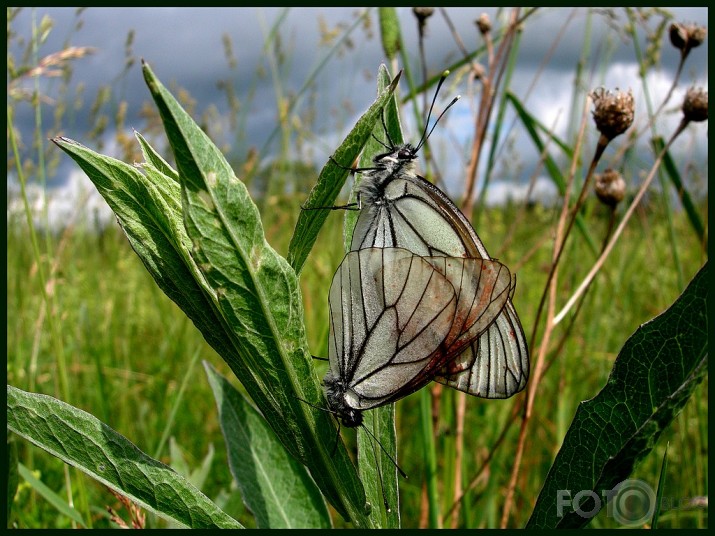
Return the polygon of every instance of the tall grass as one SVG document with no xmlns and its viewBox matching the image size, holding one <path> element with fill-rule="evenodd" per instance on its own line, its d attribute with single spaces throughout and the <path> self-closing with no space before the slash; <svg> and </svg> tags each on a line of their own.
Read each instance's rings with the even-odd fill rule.
<svg viewBox="0 0 715 536">
<path fill-rule="evenodd" d="M 253 519 L 233 494 L 213 397 L 203 373 L 191 364 L 204 358 L 230 378 L 230 372 L 175 304 L 160 292 L 115 225 L 102 230 L 68 226 L 62 233 L 42 232 L 29 216 L 24 222 L 8 219 L 8 285 L 7 362 L 8 383 L 31 391 L 51 394 L 90 412 L 160 459 L 181 465 L 177 449 L 170 449 L 166 438 L 173 437 L 190 469 L 198 467 L 212 446 L 217 449 L 203 489 L 209 497 L 227 501 L 227 511 L 249 527 Z M 625 339 L 641 324 L 669 306 L 707 258 L 702 239 L 693 230 L 693 218 L 670 199 L 672 188 L 664 178 L 650 198 L 640 204 L 619 242 L 573 314 L 557 327 L 544 351 L 543 372 L 528 423 L 522 419 L 524 395 L 503 402 L 464 397 L 448 388 L 410 397 L 396 404 L 401 466 L 411 478 L 400 483 L 403 526 L 490 527 L 524 525 L 579 402 L 593 397 L 600 390 Z M 509 244 L 496 256 L 519 273 L 515 302 L 527 334 L 537 332 L 537 342 L 543 342 L 543 324 L 536 325 L 537 312 L 553 262 L 555 232 L 560 208 L 512 204 L 488 209 L 478 183 L 465 180 L 466 210 L 493 255 L 499 244 Z M 669 446 L 664 495 L 677 506 L 661 512 L 659 527 L 707 527 L 707 511 L 676 500 L 707 497 L 708 408 L 707 379 L 633 476 L 656 484 L 667 442 Z M 37 116 L 33 141 L 21 140 L 14 151 L 8 138 L 9 174 L 40 183 L 55 168 L 57 155 L 49 155 L 44 141 L 50 133 L 38 82 L 51 57 L 69 83 L 72 63 L 92 51 L 70 48 L 44 56 L 40 50 L 50 23 L 42 18 L 30 43 L 25 68 L 10 60 L 8 117 L 17 106 L 32 106 Z M 460 77 L 477 68 L 475 57 L 486 63 L 485 77 L 497 90 L 493 102 L 480 101 L 475 114 L 474 170 L 480 160 L 488 162 L 486 177 L 492 175 L 500 153 L 483 153 L 491 118 L 500 118 L 507 103 L 510 67 L 520 49 L 515 27 L 505 26 L 505 33 L 484 34 L 485 47 L 467 53 L 454 65 Z M 314 355 L 327 356 L 327 286 L 342 257 L 342 215 L 335 214 L 323 229 L 301 278 L 309 341 Z M 113 526 L 105 505 L 125 514 L 118 500 L 99 484 L 67 470 L 61 462 L 19 441 L 19 458 L 51 489 L 99 527 Z M 290 120 L 293 109 L 282 85 L 278 49 L 281 19 L 266 34 L 277 108 L 285 111 L 275 129 L 280 135 L 281 158 L 266 171 L 258 151 L 258 164 L 246 171 L 251 181 L 267 175 L 289 178 L 297 184 L 310 184 L 318 174 L 308 165 L 298 169 L 289 159 L 291 139 L 308 135 Z M 268 241 L 285 255 L 302 198 L 285 193 L 285 182 L 255 186 L 262 193 L 261 211 Z M 558 302 L 563 305 L 591 266 L 597 252 L 576 226 L 558 262 Z M 73 524 L 26 482 L 15 496 L 12 522 L 21 527 L 67 527 Z M 601 245 L 610 233 L 612 212 L 588 194 L 578 212 L 595 244 Z M 433 488 L 427 493 L 424 451 L 434 448 L 437 454 Z M 409 88 L 412 94 L 429 83 L 414 66 Z M 635 166 L 633 150 L 624 141 L 619 150 L 626 168 Z M 434 430 L 430 439 L 417 432 L 428 416 Z M 695 211 L 707 223 L 707 201 L 696 201 Z M 680 162 L 681 171 L 691 166 L 707 174 L 707 163 Z M 594 519 L 593 526 L 617 526 L 602 513 Z M 438 505 L 439 516 L 429 520 L 429 501 Z M 521 436 L 523 452 L 518 469 L 513 469 Z M 635 12 L 628 12 L 634 32 L 638 29 Z M 107 103 L 107 96 L 98 95 L 96 109 Z M 573 124 L 577 125 L 581 113 L 575 104 Z M 93 132 L 102 132 L 100 113 Z M 574 102 L 585 96 L 583 91 L 574 91 Z M 574 149 L 577 128 L 567 144 Z M 413 108 L 419 125 L 423 112 Z M 507 494 L 514 505 L 504 509 Z M 429 168 L 439 171 L 439 163 L 431 162 Z M 321 376 L 325 364 L 315 363 Z M 559 170 L 567 176 L 568 163 Z M 648 59 L 639 55 L 645 69 Z M 61 127 L 61 113 L 54 120 Z"/>
</svg>

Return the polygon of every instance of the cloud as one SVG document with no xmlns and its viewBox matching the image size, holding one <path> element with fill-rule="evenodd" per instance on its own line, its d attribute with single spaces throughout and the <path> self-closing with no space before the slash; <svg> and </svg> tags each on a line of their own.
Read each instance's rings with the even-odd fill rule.
<svg viewBox="0 0 715 536">
<path fill-rule="evenodd" d="M 71 171 L 60 186 L 48 189 L 46 195 L 43 187 L 35 183 L 26 185 L 26 193 L 29 207 L 33 220 L 33 224 L 37 229 L 60 231 L 66 227 L 73 226 L 94 230 L 102 229 L 115 220 L 112 211 L 83 171 L 77 169 Z M 11 222 L 24 225 L 26 221 L 25 205 L 21 197 L 16 181 L 8 181 L 8 192 L 7 219 L 9 228 Z"/>
</svg>

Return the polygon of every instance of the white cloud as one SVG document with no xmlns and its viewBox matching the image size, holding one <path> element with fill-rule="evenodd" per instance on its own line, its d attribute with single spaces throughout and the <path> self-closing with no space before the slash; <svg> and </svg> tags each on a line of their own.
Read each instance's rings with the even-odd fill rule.
<svg viewBox="0 0 715 536">
<path fill-rule="evenodd" d="M 27 185 L 26 190 L 28 202 L 33 219 L 33 224 L 36 228 L 60 231 L 69 225 L 80 226 L 90 229 L 102 228 L 114 220 L 113 213 L 87 176 L 79 169 L 71 171 L 61 186 L 47 189 L 46 195 L 42 186 L 34 183 Z M 19 194 L 19 189 L 16 184 L 9 183 L 7 213 L 8 224 L 12 222 L 22 224 L 26 221 L 24 203 Z M 46 209 L 46 218 L 44 214 Z"/>
</svg>

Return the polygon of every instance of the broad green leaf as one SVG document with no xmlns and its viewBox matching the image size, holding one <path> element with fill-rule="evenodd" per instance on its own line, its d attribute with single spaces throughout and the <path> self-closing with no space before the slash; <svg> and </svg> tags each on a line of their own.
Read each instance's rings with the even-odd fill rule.
<svg viewBox="0 0 715 536">
<path fill-rule="evenodd" d="M 707 262 L 683 293 L 667 311 L 643 325 L 626 341 L 615 362 L 607 384 L 594 399 L 581 403 L 543 486 L 526 528 L 575 528 L 585 526 L 589 520 L 572 510 L 569 499 L 580 493 L 594 492 L 599 499 L 630 475 L 635 465 L 651 451 L 663 430 L 669 425 L 688 400 L 693 390 L 707 374 L 708 338 L 707 296 L 708 290 L 708 267 Z M 581 512 L 591 512 L 596 506 L 592 497 L 579 505 Z"/>
<path fill-rule="evenodd" d="M 229 351 L 225 341 L 212 331 L 219 321 L 212 310 L 215 294 L 205 281 L 189 252 L 191 244 L 182 222 L 180 188 L 178 183 L 149 164 L 142 165 L 145 175 L 138 168 L 112 158 L 101 155 L 74 141 L 64 138 L 54 138 L 54 142 L 73 159 L 88 176 L 115 214 L 132 247 L 163 292 L 177 303 L 202 332 L 210 344 L 220 353 Z"/>
<path fill-rule="evenodd" d="M 330 416 L 314 407 L 325 407 L 325 400 L 312 364 L 304 329 L 302 300 L 296 274 L 289 264 L 266 243 L 258 211 L 245 186 L 237 177 L 219 150 L 164 87 L 145 63 L 143 70 L 146 82 L 159 109 L 177 164 L 181 185 L 184 222 L 192 243 L 191 256 L 215 295 L 214 311 L 219 321 L 209 330 L 228 342 L 229 351 L 222 354 L 286 449 L 308 467 L 316 482 L 336 509 L 359 526 L 366 526 L 364 493 L 355 468 L 341 443 L 334 456 L 329 449 L 336 428 Z"/>
<path fill-rule="evenodd" d="M 142 452 L 130 441 L 88 413 L 46 395 L 28 393 L 7 385 L 7 427 L 12 431 L 65 462 L 79 469 L 110 488 L 126 496 L 143 507 L 167 519 L 176 521 L 190 528 L 242 528 L 240 524 L 222 511 L 204 495 L 184 478 L 165 465 Z"/>
<path fill-rule="evenodd" d="M 333 207 L 347 177 L 349 168 L 357 158 L 368 140 L 376 123 L 380 123 L 383 107 L 392 98 L 399 76 L 381 92 L 376 100 L 363 115 L 323 168 L 303 207 Z M 301 210 L 289 247 L 288 260 L 296 273 L 300 273 L 309 253 L 313 246 L 320 230 L 331 211 L 327 209 Z"/>
<path fill-rule="evenodd" d="M 193 322 L 209 343 L 228 363 L 242 381 L 254 374 L 239 357 L 234 342 L 220 329 L 223 321 L 218 309 L 216 292 L 208 283 L 190 254 L 191 244 L 183 222 L 180 185 L 173 179 L 161 173 L 154 165 L 146 163 L 137 168 L 115 159 L 101 155 L 76 142 L 63 138 L 55 138 L 54 142 L 75 160 L 92 181 L 114 212 L 132 247 L 163 292 L 176 303 Z M 254 400 L 259 400 L 265 416 L 272 414 L 269 396 L 259 389 L 256 382 L 247 381 L 247 388 Z M 277 422 L 281 419 L 280 414 L 273 410 Z"/>
<path fill-rule="evenodd" d="M 231 471 L 242 493 L 246 505 L 254 514 L 258 528 L 330 528 L 330 517 L 323 497 L 303 465 L 290 456 L 258 411 L 222 376 L 208 362 L 203 363 L 216 400 L 222 430 L 226 445 Z"/>
<path fill-rule="evenodd" d="M 83 528 L 87 527 L 80 513 L 68 504 L 66 500 L 61 497 L 40 480 L 34 476 L 30 470 L 22 464 L 19 464 L 18 468 L 20 476 L 41 496 L 57 510 L 61 514 L 69 518 Z"/>
</svg>

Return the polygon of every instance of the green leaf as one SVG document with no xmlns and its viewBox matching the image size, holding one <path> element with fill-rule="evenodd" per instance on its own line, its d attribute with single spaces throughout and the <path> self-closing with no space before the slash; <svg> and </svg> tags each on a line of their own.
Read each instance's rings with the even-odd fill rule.
<svg viewBox="0 0 715 536">
<path fill-rule="evenodd" d="M 226 444 L 231 471 L 240 488 L 246 505 L 254 514 L 258 528 L 330 528 L 330 517 L 322 495 L 304 467 L 288 454 L 263 417 L 235 388 L 208 363 L 203 363 L 216 400 L 221 427 Z"/>
<path fill-rule="evenodd" d="M 190 528 L 242 528 L 239 523 L 227 515 L 184 478 L 165 465 L 142 452 L 130 441 L 88 413 L 46 395 L 29 393 L 7 385 L 7 427 L 29 441 L 147 509 L 167 519 L 174 520 Z"/>
<path fill-rule="evenodd" d="M 135 132 L 135 135 L 140 144 L 146 165 L 151 166 L 160 173 L 172 179 L 178 183 L 179 179 L 178 173 L 165 161 L 163 157 L 154 150 L 140 133 Z"/>
<path fill-rule="evenodd" d="M 708 286 L 708 267 L 707 262 L 682 294 L 668 310 L 640 327 L 626 342 L 616 360 L 606 386 L 594 399 L 581 403 L 543 486 L 526 528 L 575 528 L 585 526 L 590 520 L 573 511 L 571 501 L 576 494 L 594 492 L 599 499 L 630 475 L 635 465 L 651 451 L 661 433 L 672 421 L 688 400 L 693 390 L 707 374 L 708 336 L 707 300 Z M 589 512 L 597 507 L 592 497 L 579 505 L 582 512 Z"/>
<path fill-rule="evenodd" d="M 355 126 L 322 169 L 317 182 L 311 191 L 303 207 L 333 207 L 348 175 L 348 169 L 357 158 L 368 140 L 375 126 L 381 117 L 384 106 L 391 99 L 398 81 L 399 76 L 380 93 L 375 101 L 357 122 Z M 320 229 L 331 211 L 323 208 L 322 210 L 301 210 L 289 247 L 288 260 L 296 273 L 300 273 L 307 257 L 317 238 Z M 381 70 L 386 69 L 382 65 Z"/>
<path fill-rule="evenodd" d="M 215 333 L 214 327 L 220 322 L 212 309 L 215 296 L 190 256 L 191 243 L 184 227 L 182 219 L 180 187 L 178 183 L 149 164 L 142 165 L 143 174 L 138 168 L 117 160 L 97 153 L 72 140 L 56 137 L 53 142 L 74 159 L 94 184 L 115 214 L 132 247 L 163 292 L 173 300 L 198 327 L 211 345 L 221 353 L 231 351 L 224 340 Z"/>
<path fill-rule="evenodd" d="M 143 70 L 146 82 L 159 109 L 179 171 L 184 222 L 192 243 L 191 258 L 199 268 L 215 299 L 211 305 L 218 321 L 203 334 L 208 339 L 213 333 L 224 345 L 215 347 L 231 367 L 270 426 L 290 453 L 307 466 L 319 487 L 339 512 L 359 526 L 369 525 L 364 513 L 365 497 L 356 471 L 342 443 L 333 456 L 329 448 L 336 428 L 330 416 L 314 407 L 325 407 L 325 400 L 309 354 L 303 319 L 303 305 L 296 274 L 287 261 L 275 252 L 265 240 L 258 211 L 245 186 L 236 176 L 219 150 L 164 87 L 145 63 Z"/>
<path fill-rule="evenodd" d="M 18 464 L 18 468 L 20 476 L 41 496 L 46 500 L 60 513 L 73 521 L 83 528 L 87 527 L 80 513 L 68 504 L 66 500 L 53 491 L 40 480 L 36 478 L 30 470 L 22 464 Z"/>
<path fill-rule="evenodd" d="M 372 507 L 370 514 L 376 525 L 382 528 L 400 528 L 399 492 L 398 487 L 398 474 L 396 464 L 396 445 L 395 408 L 394 403 L 364 412 L 363 426 L 359 428 L 357 433 L 358 445 L 358 463 L 359 473 L 365 488 L 366 496 Z"/>
</svg>

